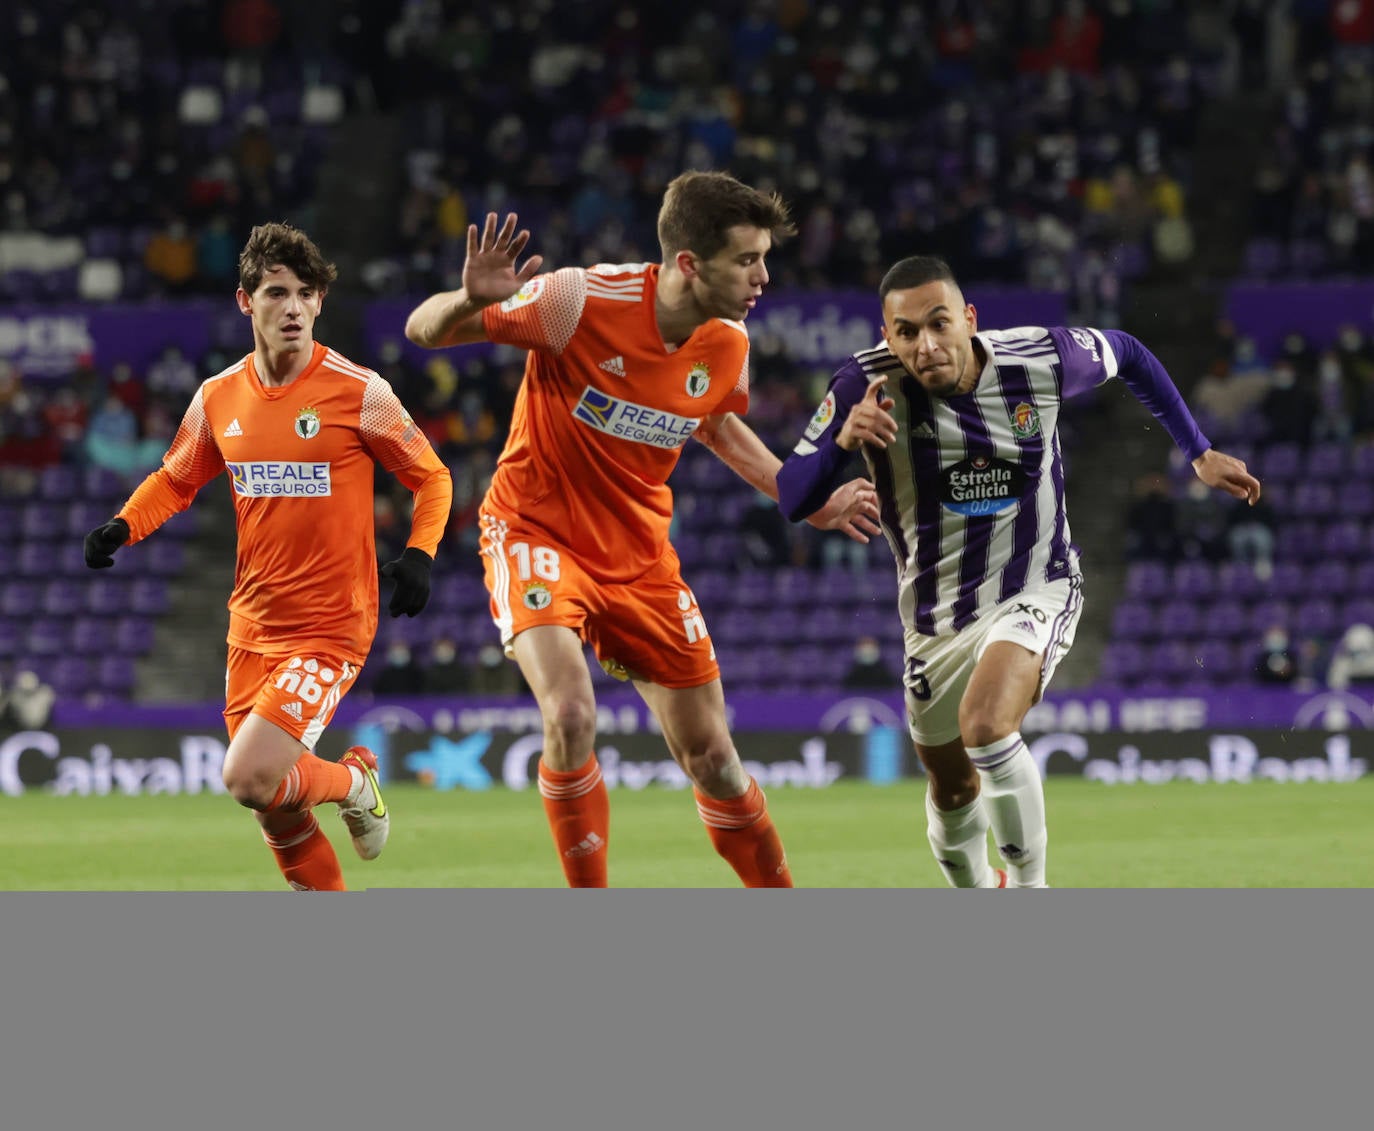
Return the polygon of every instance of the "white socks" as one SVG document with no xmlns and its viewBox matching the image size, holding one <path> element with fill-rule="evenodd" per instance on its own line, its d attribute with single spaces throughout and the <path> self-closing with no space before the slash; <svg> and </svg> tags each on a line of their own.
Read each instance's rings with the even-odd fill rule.
<svg viewBox="0 0 1374 1131">
<path fill-rule="evenodd" d="M 981 797 L 1002 858 L 1008 869 L 1008 887 L 1045 887 L 1047 835 L 1043 782 L 1037 765 L 1030 755 L 1019 733 L 1015 732 L 1005 738 L 984 747 L 968 747 L 967 752 L 980 774 L 982 786 Z"/>
<path fill-rule="evenodd" d="M 989 865 L 987 844 L 988 816 L 980 797 L 970 804 L 952 811 L 940 810 L 935 806 L 927 787 L 925 802 L 928 824 L 928 839 L 937 861 L 950 885 L 957 888 L 985 888 L 997 886 L 996 877 Z"/>
</svg>

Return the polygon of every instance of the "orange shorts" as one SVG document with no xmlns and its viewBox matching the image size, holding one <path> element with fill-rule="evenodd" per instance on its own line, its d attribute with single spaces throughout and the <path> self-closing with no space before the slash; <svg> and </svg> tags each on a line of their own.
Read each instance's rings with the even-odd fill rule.
<svg viewBox="0 0 1374 1131">
<path fill-rule="evenodd" d="M 312 751 L 339 704 L 359 675 L 360 667 L 332 650 L 306 648 L 290 653 L 265 655 L 230 646 L 228 652 L 224 717 L 231 741 L 248 714 L 257 714 L 294 735 L 306 748 Z"/>
<path fill-rule="evenodd" d="M 630 583 L 606 583 L 583 571 L 574 552 L 553 543 L 542 533 L 482 514 L 481 549 L 491 612 L 508 655 L 512 655 L 512 641 L 521 631 L 544 624 L 571 628 L 591 647 L 604 670 L 619 679 L 640 678 L 668 688 L 698 687 L 720 677 L 715 652 L 695 597 L 682 579 L 679 558 L 670 545 L 660 560 Z"/>
</svg>

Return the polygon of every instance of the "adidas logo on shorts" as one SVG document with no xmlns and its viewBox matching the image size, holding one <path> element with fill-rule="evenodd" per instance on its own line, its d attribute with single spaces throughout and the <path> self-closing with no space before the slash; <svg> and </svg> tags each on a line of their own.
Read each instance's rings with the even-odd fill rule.
<svg viewBox="0 0 1374 1131">
<path fill-rule="evenodd" d="M 299 701 L 292 701 L 282 705 L 282 710 L 299 723 L 303 718 L 301 705 Z"/>
</svg>

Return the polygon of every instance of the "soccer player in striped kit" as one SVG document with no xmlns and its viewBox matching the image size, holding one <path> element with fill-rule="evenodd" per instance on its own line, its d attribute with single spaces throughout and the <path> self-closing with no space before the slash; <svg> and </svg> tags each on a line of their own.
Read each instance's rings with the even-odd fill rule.
<svg viewBox="0 0 1374 1131">
<path fill-rule="evenodd" d="M 1261 486 L 1241 461 L 1212 449 L 1159 360 L 1133 336 L 1117 330 L 1031 327 L 978 333 L 975 307 L 966 302 L 948 264 L 934 257 L 912 257 L 897 262 L 882 280 L 883 343 L 852 356 L 834 375 L 827 395 L 778 476 L 780 506 L 796 522 L 824 501 L 854 451 L 861 452 L 880 498 L 882 527 L 896 558 L 906 660 L 903 680 L 911 735 L 928 777 L 926 802 L 929 842 L 950 885 L 958 887 L 1046 887 L 1046 820 L 1042 779 L 1018 732 L 1025 714 L 1039 698 L 1073 641 L 1082 606 L 1082 578 L 1065 511 L 1064 467 L 1057 427 L 1060 402 L 1118 377 L 1164 426 L 1204 483 L 1254 504 Z M 1006 870 L 990 866 L 986 842 L 990 825 Z"/>
</svg>

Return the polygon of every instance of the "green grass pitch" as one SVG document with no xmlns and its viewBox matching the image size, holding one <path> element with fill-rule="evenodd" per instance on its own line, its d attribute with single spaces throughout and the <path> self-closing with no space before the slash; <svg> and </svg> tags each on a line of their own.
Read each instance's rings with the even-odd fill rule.
<svg viewBox="0 0 1374 1131">
<path fill-rule="evenodd" d="M 1374 887 L 1374 777 L 1347 784 L 1192 784 L 1109 786 L 1077 779 L 1050 779 L 1047 785 L 1050 831 L 1050 882 L 1060 888 Z M 63 798 L 35 792 L 0 800 L 0 890 L 285 890 L 253 819 L 224 795 Z M 563 886 L 538 796 L 534 791 L 437 792 L 398 783 L 386 791 L 394 818 L 390 842 L 380 860 L 365 864 L 357 859 L 331 805 L 317 811 L 342 860 L 350 888 L 555 888 Z M 775 789 L 768 794 L 799 888 L 937 888 L 945 886 L 925 842 L 921 781 L 887 786 L 845 781 L 827 790 Z M 711 849 L 688 792 L 653 788 L 612 791 L 611 884 L 618 887 L 736 887 L 735 876 Z"/>
</svg>

